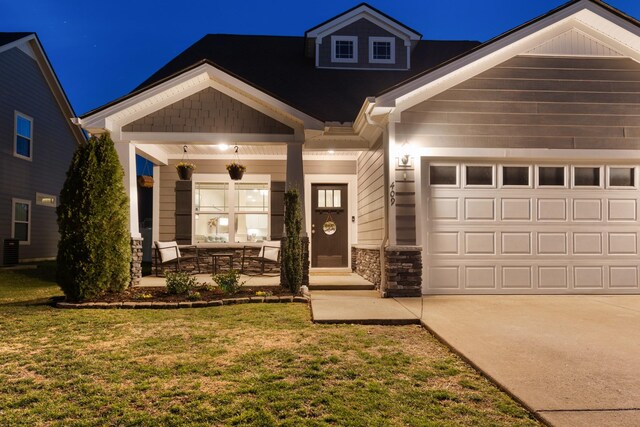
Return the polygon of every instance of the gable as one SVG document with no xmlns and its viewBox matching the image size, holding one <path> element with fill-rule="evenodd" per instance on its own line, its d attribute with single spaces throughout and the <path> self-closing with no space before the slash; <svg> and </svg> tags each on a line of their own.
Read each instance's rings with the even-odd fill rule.
<svg viewBox="0 0 640 427">
<path fill-rule="evenodd" d="M 545 55 L 574 56 L 623 56 L 620 52 L 601 41 L 576 28 L 572 29 L 541 44 L 527 52 L 528 54 Z"/>
<path fill-rule="evenodd" d="M 126 125 L 122 129 L 126 132 L 161 132 L 212 133 L 285 134 L 290 135 L 294 133 L 293 129 L 270 117 L 217 90 L 209 87 Z"/>
</svg>

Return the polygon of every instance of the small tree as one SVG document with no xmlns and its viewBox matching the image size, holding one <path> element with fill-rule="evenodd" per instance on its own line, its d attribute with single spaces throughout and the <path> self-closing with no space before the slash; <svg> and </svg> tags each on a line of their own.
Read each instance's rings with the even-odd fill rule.
<svg viewBox="0 0 640 427">
<path fill-rule="evenodd" d="M 57 281 L 67 298 L 74 300 L 96 298 L 108 292 L 120 292 L 127 286 L 130 280 L 130 263 L 131 259 L 130 236 L 128 225 L 128 199 L 124 191 L 123 172 L 113 142 L 108 134 L 103 134 L 98 139 L 94 136 L 76 148 L 60 197 L 60 204 L 57 210 L 60 239 L 58 246 L 57 265 Z"/>
<path fill-rule="evenodd" d="M 284 194 L 284 219 L 286 238 L 285 236 L 282 257 L 282 266 L 285 283 L 289 290 L 296 295 L 299 292 L 303 276 L 302 253 L 303 249 L 301 240 L 302 222 L 302 217 L 300 205 L 300 198 L 298 190 L 294 188 L 286 191 Z"/>
</svg>

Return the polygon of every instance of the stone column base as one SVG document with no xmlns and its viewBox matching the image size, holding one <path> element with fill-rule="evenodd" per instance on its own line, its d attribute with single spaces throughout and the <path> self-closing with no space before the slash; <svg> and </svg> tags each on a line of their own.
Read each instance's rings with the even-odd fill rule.
<svg viewBox="0 0 640 427">
<path fill-rule="evenodd" d="M 385 258 L 384 262 L 386 283 L 382 293 L 383 297 L 418 297 L 422 295 L 422 248 L 419 246 L 389 246 L 385 248 Z"/>
<path fill-rule="evenodd" d="M 135 286 L 139 284 L 141 280 L 142 276 L 142 270 L 143 250 L 142 245 L 144 240 L 140 237 L 131 237 L 131 247 L 132 257 L 130 267 L 130 273 L 131 277 L 130 282 L 130 286 Z"/>
<path fill-rule="evenodd" d="M 372 245 L 356 245 L 351 248 L 352 254 L 352 271 L 374 284 L 376 288 L 380 288 L 381 278 L 380 247 Z"/>
</svg>

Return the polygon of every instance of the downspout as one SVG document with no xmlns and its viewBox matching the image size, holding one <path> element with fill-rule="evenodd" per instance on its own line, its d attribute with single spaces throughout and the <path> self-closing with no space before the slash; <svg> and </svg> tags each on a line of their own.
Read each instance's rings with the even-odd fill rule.
<svg viewBox="0 0 640 427">
<path fill-rule="evenodd" d="M 386 297 L 386 283 L 385 260 L 385 251 L 389 238 L 388 222 L 389 214 L 387 191 L 389 187 L 389 179 L 387 167 L 389 163 L 388 134 L 385 142 L 385 131 L 388 132 L 384 127 L 373 120 L 370 115 L 375 105 L 373 101 L 365 111 L 364 115 L 367 123 L 382 130 L 383 134 L 383 145 L 384 159 L 383 163 L 384 171 L 384 183 L 385 201 L 383 205 L 384 207 L 384 225 L 383 238 L 380 247 L 380 292 L 382 297 Z"/>
</svg>

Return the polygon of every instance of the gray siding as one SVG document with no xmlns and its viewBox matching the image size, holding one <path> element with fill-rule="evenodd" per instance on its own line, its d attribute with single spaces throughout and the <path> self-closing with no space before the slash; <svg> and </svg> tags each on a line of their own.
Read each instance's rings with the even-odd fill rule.
<svg viewBox="0 0 640 427">
<path fill-rule="evenodd" d="M 404 45 L 404 41 L 366 19 L 361 19 L 323 38 L 322 43 L 319 47 L 319 67 L 358 68 L 402 69 L 407 69 L 407 50 Z M 331 35 L 350 36 L 358 36 L 358 63 L 335 63 L 331 62 Z M 395 37 L 395 63 L 391 64 L 369 63 L 369 37 Z"/>
<path fill-rule="evenodd" d="M 0 54 L 0 241 L 11 236 L 11 198 L 30 199 L 32 212 L 31 225 L 31 245 L 20 245 L 20 259 L 55 257 L 57 251 L 58 233 L 55 208 L 36 205 L 36 192 L 59 196 L 77 140 L 70 127 L 69 118 L 65 117 L 36 61 L 19 49 L 15 48 Z M 33 162 L 14 157 L 14 109 L 33 118 Z"/>
<path fill-rule="evenodd" d="M 131 123 L 125 126 L 123 130 L 129 132 L 184 132 L 237 133 L 293 134 L 293 129 L 213 88 L 208 88 L 201 91 Z"/>
<path fill-rule="evenodd" d="M 174 240 L 176 232 L 176 214 L 175 191 L 177 176 L 175 166 L 176 160 L 169 165 L 160 167 L 160 208 L 159 212 L 160 232 L 159 237 L 161 241 Z M 286 180 L 286 164 L 284 160 L 247 160 L 242 162 L 247 168 L 247 174 L 269 175 L 276 191 L 282 192 L 281 183 Z M 356 174 L 356 161 L 334 161 L 330 162 L 317 160 L 306 160 L 304 164 L 304 174 Z M 195 174 L 227 174 L 225 166 L 228 160 L 195 160 L 196 167 Z M 277 217 L 272 219 L 272 237 L 282 235 L 282 229 L 274 230 L 273 228 L 282 223 L 283 210 L 276 207 L 274 211 Z M 276 200 L 280 200 L 277 195 L 272 194 L 272 203 Z"/>
<path fill-rule="evenodd" d="M 361 153 L 357 160 L 358 204 L 358 244 L 377 244 L 381 243 L 384 236 L 384 154 L 382 144 L 382 139 L 380 139 L 371 150 L 367 151 Z"/>
<path fill-rule="evenodd" d="M 396 126 L 398 140 L 410 139 L 428 141 L 429 146 L 448 147 L 543 148 L 576 149 L 640 149 L 640 65 L 629 58 L 573 58 L 521 56 L 513 58 L 402 113 L 401 123 Z"/>
</svg>

